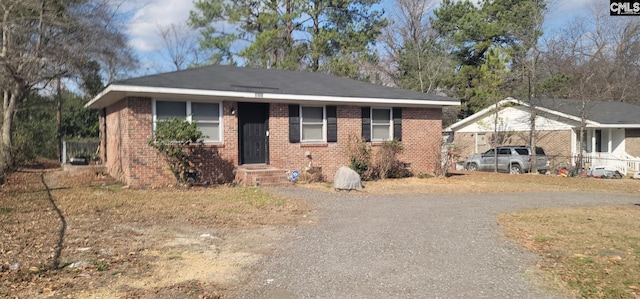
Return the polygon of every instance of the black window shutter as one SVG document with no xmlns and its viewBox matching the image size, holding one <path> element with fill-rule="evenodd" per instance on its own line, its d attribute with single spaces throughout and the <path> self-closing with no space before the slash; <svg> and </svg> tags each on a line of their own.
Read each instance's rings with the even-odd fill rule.
<svg viewBox="0 0 640 299">
<path fill-rule="evenodd" d="M 371 117 L 370 113 L 371 113 L 370 107 L 362 107 L 362 138 L 367 142 L 371 141 Z"/>
<path fill-rule="evenodd" d="M 402 141 L 402 108 L 400 107 L 394 107 L 393 110 L 393 115 L 394 135 L 394 139 L 400 141 Z"/>
<path fill-rule="evenodd" d="M 289 139 L 290 143 L 300 143 L 300 117 L 299 113 L 300 113 L 299 105 L 290 104 L 288 107 L 289 109 Z"/>
<path fill-rule="evenodd" d="M 337 111 L 336 106 L 326 106 L 327 128 L 327 142 L 337 142 Z"/>
</svg>

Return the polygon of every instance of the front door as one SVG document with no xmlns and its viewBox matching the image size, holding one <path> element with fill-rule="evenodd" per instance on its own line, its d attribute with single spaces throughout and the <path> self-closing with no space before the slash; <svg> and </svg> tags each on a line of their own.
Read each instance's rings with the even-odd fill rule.
<svg viewBox="0 0 640 299">
<path fill-rule="evenodd" d="M 268 124 L 269 104 L 265 103 L 246 103 L 240 102 L 238 105 L 239 131 L 239 156 L 241 164 L 257 164 L 268 163 Z"/>
</svg>

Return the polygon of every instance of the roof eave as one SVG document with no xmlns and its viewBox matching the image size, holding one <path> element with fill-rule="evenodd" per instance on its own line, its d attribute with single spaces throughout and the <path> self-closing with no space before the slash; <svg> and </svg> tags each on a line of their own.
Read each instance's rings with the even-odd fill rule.
<svg viewBox="0 0 640 299">
<path fill-rule="evenodd" d="M 602 128 L 621 129 L 636 129 L 640 128 L 640 124 L 594 124 L 588 127 L 593 128 Z"/>
<path fill-rule="evenodd" d="M 137 96 L 142 96 L 156 98 L 168 98 L 178 96 L 195 99 L 200 98 L 221 98 L 242 100 L 245 99 L 250 99 L 255 102 L 267 102 L 296 103 L 304 102 L 315 103 L 361 105 L 393 105 L 407 107 L 429 107 L 460 106 L 460 101 L 450 101 L 419 99 L 368 98 L 352 97 L 326 96 L 286 94 L 210 90 L 154 87 L 142 86 L 120 85 L 110 85 L 85 105 L 85 108 L 98 109 L 107 107 L 126 97 Z"/>
</svg>

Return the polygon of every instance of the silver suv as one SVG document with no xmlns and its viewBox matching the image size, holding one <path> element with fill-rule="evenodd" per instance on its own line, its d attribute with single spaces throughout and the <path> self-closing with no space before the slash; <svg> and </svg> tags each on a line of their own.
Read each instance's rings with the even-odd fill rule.
<svg viewBox="0 0 640 299">
<path fill-rule="evenodd" d="M 497 149 L 497 170 L 503 172 L 508 172 L 512 174 L 519 174 L 529 171 L 531 164 L 531 148 L 527 146 L 503 146 L 492 149 L 480 154 L 475 154 L 464 161 L 464 169 L 471 171 L 493 171 L 495 164 L 495 152 Z M 536 146 L 536 167 L 539 173 L 546 173 L 549 168 L 549 161 L 543 149 Z"/>
</svg>

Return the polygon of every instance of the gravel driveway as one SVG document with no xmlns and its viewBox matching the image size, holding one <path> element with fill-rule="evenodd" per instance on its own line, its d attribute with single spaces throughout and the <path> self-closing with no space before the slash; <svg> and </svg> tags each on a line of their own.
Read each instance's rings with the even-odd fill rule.
<svg viewBox="0 0 640 299">
<path fill-rule="evenodd" d="M 239 291 L 238 298 L 563 298 L 541 288 L 536 281 L 535 270 L 536 256 L 505 239 L 495 220 L 496 213 L 530 208 L 624 204 L 640 204 L 640 197 L 628 195 L 547 192 L 533 193 L 442 195 L 397 195 L 375 196 L 349 193 L 329 194 L 302 188 L 285 188 L 277 191 L 287 196 L 312 199 L 318 206 L 318 224 L 291 230 L 292 237 L 280 253 L 265 261 L 260 270 Z"/>
</svg>

